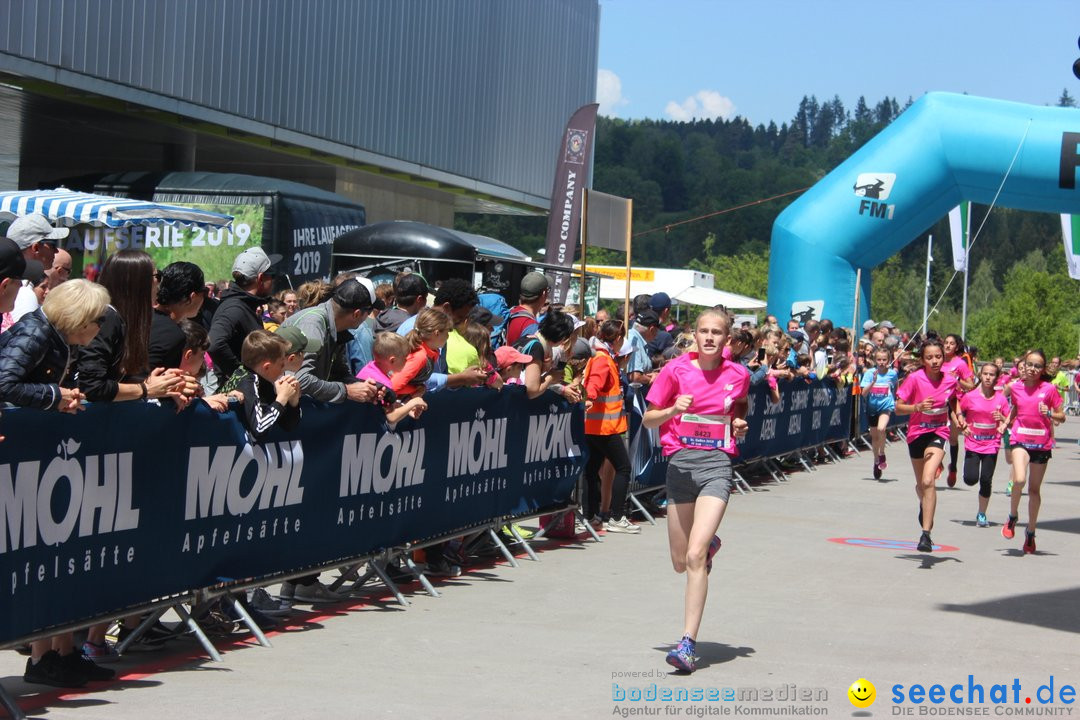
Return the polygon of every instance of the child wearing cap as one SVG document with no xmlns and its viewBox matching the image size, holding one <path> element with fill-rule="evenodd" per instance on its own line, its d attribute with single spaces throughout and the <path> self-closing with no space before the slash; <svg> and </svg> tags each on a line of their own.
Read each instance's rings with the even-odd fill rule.
<svg viewBox="0 0 1080 720">
<path fill-rule="evenodd" d="M 511 346 L 505 345 L 495 349 L 495 355 L 498 373 L 504 385 L 523 385 L 521 375 L 525 365 L 532 361 L 532 357 L 519 351 Z"/>
<path fill-rule="evenodd" d="M 410 399 L 404 403 L 398 402 L 392 390 L 392 376 L 404 369 L 406 360 L 410 352 L 409 342 L 403 337 L 391 332 L 382 332 L 375 335 L 372 348 L 373 360 L 364 366 L 357 374 L 357 378 L 363 380 L 372 380 L 383 389 L 383 407 L 388 424 L 394 425 L 406 416 L 417 418 L 428 408 L 426 402 L 419 396 Z"/>
<path fill-rule="evenodd" d="M 256 442 L 260 441 L 275 424 L 287 431 L 296 427 L 301 417 L 299 406 L 300 388 L 295 375 L 284 375 L 287 365 L 287 358 L 292 358 L 292 371 L 298 370 L 308 338 L 301 332 L 295 331 L 297 337 L 285 336 L 260 329 L 253 331 L 245 338 L 241 351 L 241 360 L 247 371 L 237 389 L 243 396 L 244 411 L 240 415 L 240 419 Z"/>
</svg>

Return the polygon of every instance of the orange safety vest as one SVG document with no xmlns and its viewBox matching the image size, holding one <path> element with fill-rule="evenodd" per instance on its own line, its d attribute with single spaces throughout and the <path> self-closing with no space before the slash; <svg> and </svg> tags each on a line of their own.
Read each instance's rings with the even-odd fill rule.
<svg viewBox="0 0 1080 720">
<path fill-rule="evenodd" d="M 621 385 L 616 364 L 606 350 L 598 349 L 594 357 L 589 360 L 583 376 L 587 379 L 594 370 L 594 363 L 603 363 L 604 367 L 594 371 L 607 373 L 608 377 L 601 390 L 606 395 L 598 395 L 585 414 L 585 433 L 591 435 L 616 435 L 627 431 L 627 417 L 625 412 Z"/>
</svg>

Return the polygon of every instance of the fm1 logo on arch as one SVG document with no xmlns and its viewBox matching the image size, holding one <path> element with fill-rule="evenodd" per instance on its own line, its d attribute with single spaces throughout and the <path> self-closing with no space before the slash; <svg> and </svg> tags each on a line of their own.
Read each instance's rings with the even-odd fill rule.
<svg viewBox="0 0 1080 720">
<path fill-rule="evenodd" d="M 859 214 L 877 218 L 892 220 L 895 206 L 884 202 L 890 195 L 896 177 L 895 173 L 861 173 L 857 178 L 853 188 L 854 194 L 862 199 L 859 205 Z"/>
</svg>

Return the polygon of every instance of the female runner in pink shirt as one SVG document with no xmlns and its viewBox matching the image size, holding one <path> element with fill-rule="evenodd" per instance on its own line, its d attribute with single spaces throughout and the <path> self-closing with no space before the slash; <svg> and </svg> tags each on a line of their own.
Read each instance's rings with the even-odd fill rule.
<svg viewBox="0 0 1080 720">
<path fill-rule="evenodd" d="M 932 552 L 933 544 L 930 535 L 932 529 L 936 504 L 935 479 L 938 475 L 944 458 L 944 447 L 949 438 L 949 418 L 956 408 L 955 392 L 958 382 L 956 375 L 942 372 L 944 357 L 943 343 L 937 337 L 930 337 L 922 343 L 918 354 L 924 367 L 908 375 L 898 390 L 895 411 L 898 415 L 910 414 L 907 440 L 916 482 L 916 490 L 920 505 L 918 517 L 922 532 L 916 548 L 921 552 Z"/>
<path fill-rule="evenodd" d="M 1006 386 L 1005 391 L 1013 406 L 1010 422 L 1010 444 L 1008 450 L 1012 459 L 1012 489 L 1009 515 L 1001 531 L 1004 538 L 1014 538 L 1020 500 L 1025 485 L 1028 481 L 1029 515 L 1023 551 L 1027 555 L 1035 552 L 1035 530 L 1041 502 L 1041 487 L 1053 446 L 1052 423 L 1062 424 L 1065 419 L 1061 397 L 1044 373 L 1046 358 L 1042 351 L 1036 349 L 1028 352 L 1023 358 L 1021 378 Z"/>
<path fill-rule="evenodd" d="M 672 562 L 676 573 L 686 573 L 684 634 L 677 647 L 667 654 L 666 662 L 682 671 L 693 672 L 696 666 L 695 645 L 704 609 L 713 554 L 720 548 L 720 539 L 715 535 L 725 511 L 733 480 L 731 457 L 737 456 L 736 439 L 746 434 L 746 400 L 749 387 L 749 372 L 741 363 L 723 357 L 732 325 L 728 315 L 718 310 L 706 310 L 698 319 L 694 333 L 698 352 L 689 352 L 667 363 L 653 382 L 647 396 L 648 408 L 643 418 L 644 427 L 661 427 L 662 452 L 669 460 L 666 482 L 668 502 L 668 535 Z"/>
<path fill-rule="evenodd" d="M 984 363 L 979 372 L 980 385 L 977 390 L 964 394 L 959 403 L 959 428 L 964 436 L 965 452 L 963 478 L 966 485 L 971 486 L 979 483 L 979 497 L 976 524 L 980 527 L 989 527 L 986 512 L 991 494 L 991 484 L 1001 443 L 1001 437 L 1006 427 L 1011 408 L 1008 399 L 996 386 L 1000 372 L 994 363 Z"/>
<path fill-rule="evenodd" d="M 944 354 L 944 361 L 942 365 L 942 372 L 954 374 L 957 378 L 959 383 L 958 396 L 973 389 L 977 383 L 972 370 L 965 355 L 966 347 L 962 338 L 956 334 L 950 334 L 945 337 L 943 346 Z M 947 483 L 950 488 L 956 485 L 960 429 L 953 423 L 950 428 L 949 447 L 950 459 L 947 478 Z"/>
</svg>

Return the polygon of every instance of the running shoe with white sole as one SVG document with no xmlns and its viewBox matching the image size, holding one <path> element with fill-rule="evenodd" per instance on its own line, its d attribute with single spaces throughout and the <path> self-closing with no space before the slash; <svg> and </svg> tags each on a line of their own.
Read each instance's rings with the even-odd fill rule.
<svg viewBox="0 0 1080 720">
<path fill-rule="evenodd" d="M 605 530 L 608 532 L 630 534 L 639 534 L 641 531 L 640 527 L 632 523 L 624 516 L 617 519 L 613 518 L 607 521 L 604 525 Z"/>
</svg>

